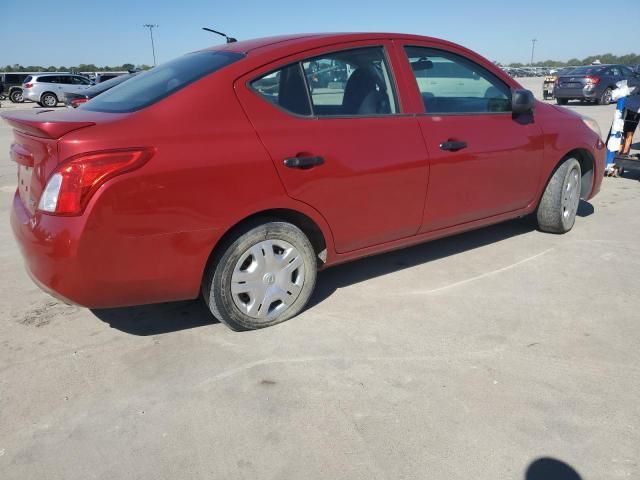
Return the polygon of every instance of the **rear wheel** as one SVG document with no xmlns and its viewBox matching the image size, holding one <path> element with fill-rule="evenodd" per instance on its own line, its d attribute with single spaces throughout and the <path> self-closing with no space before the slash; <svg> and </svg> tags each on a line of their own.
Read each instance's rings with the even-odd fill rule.
<svg viewBox="0 0 640 480">
<path fill-rule="evenodd" d="M 58 104 L 58 100 L 55 94 L 51 93 L 47 93 L 43 94 L 40 100 L 40 102 L 43 106 L 48 107 L 54 107 Z"/>
<path fill-rule="evenodd" d="M 607 87 L 600 97 L 597 102 L 600 105 L 607 105 L 611 103 L 612 99 L 612 89 Z"/>
<path fill-rule="evenodd" d="M 558 105 L 566 105 L 568 103 L 568 99 L 564 98 L 556 98 L 556 101 Z"/>
<path fill-rule="evenodd" d="M 579 162 L 574 158 L 567 158 L 556 170 L 549 181 L 546 187 L 536 213 L 539 230 L 552 233 L 566 233 L 573 227 L 580 199 L 581 181 L 581 168 Z"/>
<path fill-rule="evenodd" d="M 215 317 L 235 331 L 258 329 L 280 323 L 294 316 L 302 310 L 308 301 L 314 288 L 316 279 L 316 261 L 313 247 L 303 232 L 292 224 L 279 221 L 269 221 L 264 223 L 250 225 L 223 246 L 207 268 L 202 287 L 203 298 Z"/>
<path fill-rule="evenodd" d="M 15 89 L 10 92 L 9 97 L 9 98 L 12 103 L 21 103 L 24 101 L 23 94 L 22 90 L 18 89 Z"/>
</svg>

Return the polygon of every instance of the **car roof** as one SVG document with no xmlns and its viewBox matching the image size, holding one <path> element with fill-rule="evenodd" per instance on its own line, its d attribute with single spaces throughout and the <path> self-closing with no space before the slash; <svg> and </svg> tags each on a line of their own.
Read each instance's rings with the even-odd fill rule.
<svg viewBox="0 0 640 480">
<path fill-rule="evenodd" d="M 239 41 L 209 48 L 212 50 L 222 50 L 232 52 L 247 54 L 258 49 L 262 52 L 266 50 L 274 50 L 282 48 L 293 47 L 304 49 L 317 47 L 334 43 L 386 39 L 396 39 L 437 42 L 441 44 L 448 44 L 452 46 L 460 47 L 459 45 L 437 38 L 410 34 L 390 33 L 381 32 L 359 33 L 307 33 L 288 35 L 268 37 Z"/>
<path fill-rule="evenodd" d="M 30 75 L 35 76 L 39 76 L 37 77 L 43 76 L 62 75 L 68 75 L 81 76 L 83 75 L 67 72 L 49 72 L 45 73 L 35 73 Z"/>
</svg>

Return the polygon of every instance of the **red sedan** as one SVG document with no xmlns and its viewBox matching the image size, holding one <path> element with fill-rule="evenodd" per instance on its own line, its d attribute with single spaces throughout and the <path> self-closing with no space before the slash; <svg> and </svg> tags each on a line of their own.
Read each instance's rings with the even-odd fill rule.
<svg viewBox="0 0 640 480">
<path fill-rule="evenodd" d="M 135 77 L 74 110 L 34 111 L 2 114 L 15 130 L 11 156 L 18 165 L 18 186 L 12 209 L 12 226 L 32 277 L 43 289 L 64 300 L 92 308 L 114 307 L 203 297 L 214 315 L 234 330 L 253 329 L 280 323 L 302 311 L 313 291 L 317 269 L 530 214 L 544 232 L 564 233 L 572 228 L 580 199 L 589 199 L 599 191 L 604 167 L 604 148 L 596 124 L 563 108 L 534 101 L 532 94 L 484 58 L 460 46 L 435 38 L 393 34 L 314 34 L 243 41 L 188 54 Z"/>
</svg>

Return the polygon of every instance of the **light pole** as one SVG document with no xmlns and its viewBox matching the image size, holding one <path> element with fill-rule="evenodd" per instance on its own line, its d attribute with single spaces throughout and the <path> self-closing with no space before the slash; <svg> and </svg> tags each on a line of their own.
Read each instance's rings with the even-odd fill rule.
<svg viewBox="0 0 640 480">
<path fill-rule="evenodd" d="M 153 28 L 157 28 L 159 26 L 156 24 L 146 24 L 142 26 L 149 29 L 152 48 L 153 58 L 153 65 L 156 66 L 156 59 L 154 43 L 153 34 Z"/>
<path fill-rule="evenodd" d="M 537 38 L 536 40 L 535 38 L 531 40 L 532 42 L 531 58 L 530 65 L 533 66 L 533 61 L 534 55 L 535 43 L 537 42 Z"/>
</svg>

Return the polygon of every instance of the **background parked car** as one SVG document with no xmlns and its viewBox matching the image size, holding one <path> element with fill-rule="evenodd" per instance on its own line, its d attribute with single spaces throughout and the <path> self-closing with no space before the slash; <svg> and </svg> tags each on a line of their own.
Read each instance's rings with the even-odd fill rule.
<svg viewBox="0 0 640 480">
<path fill-rule="evenodd" d="M 91 86 L 91 81 L 87 78 L 81 75 L 67 74 L 48 74 L 35 74 L 27 77 L 22 85 L 24 98 L 36 102 L 41 106 L 52 107 L 56 106 L 60 100 L 64 98 L 64 92 L 78 92 Z"/>
<path fill-rule="evenodd" d="M 554 90 L 554 95 L 558 104 L 564 105 L 570 100 L 583 100 L 594 101 L 602 105 L 611 103 L 612 93 L 618 81 L 627 80 L 632 84 L 640 85 L 640 76 L 628 67 L 621 65 L 590 65 L 577 67 L 565 73 L 557 79 Z"/>
<path fill-rule="evenodd" d="M 22 89 L 22 85 L 27 76 L 32 75 L 34 72 L 17 72 L 15 73 L 0 73 L 0 83 L 2 86 L 0 90 L 0 94 L 7 96 L 12 103 L 21 103 L 23 100 Z"/>
<path fill-rule="evenodd" d="M 138 74 L 138 72 L 130 74 L 119 75 L 109 80 L 101 82 L 78 93 L 69 92 L 65 92 L 64 98 L 64 102 L 67 107 L 75 108 L 100 94 L 122 83 Z"/>
</svg>

